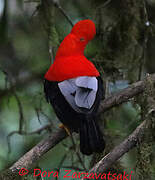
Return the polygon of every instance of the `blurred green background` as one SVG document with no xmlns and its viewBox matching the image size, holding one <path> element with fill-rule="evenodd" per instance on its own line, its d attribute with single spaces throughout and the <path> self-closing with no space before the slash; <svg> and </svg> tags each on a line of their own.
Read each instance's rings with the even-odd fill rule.
<svg viewBox="0 0 155 180">
<path fill-rule="evenodd" d="M 59 123 L 50 105 L 46 103 L 43 91 L 43 81 L 44 75 L 51 63 L 49 48 L 52 41 L 55 41 L 54 48 L 57 49 L 57 46 L 70 31 L 72 27 L 60 10 L 56 7 L 52 7 L 54 12 L 52 22 L 56 31 L 57 35 L 53 36 L 49 35 L 46 27 L 47 19 L 40 13 L 42 10 L 42 1 L 36 0 L 32 1 L 26 0 L 0 0 L 0 170 L 5 169 L 10 166 L 42 139 L 47 136 L 57 128 Z M 72 0 L 60 0 L 61 7 L 71 19 L 74 25 L 79 20 L 89 18 L 94 20 L 97 25 L 97 37 L 86 47 L 85 55 L 91 59 L 100 70 L 102 74 L 105 72 L 105 76 L 108 80 L 108 94 L 114 93 L 128 86 L 129 83 L 138 80 L 138 76 L 134 72 L 127 74 L 128 68 L 128 63 L 122 65 L 121 60 L 116 63 L 111 63 L 110 58 L 107 54 L 99 54 L 100 50 L 106 52 L 103 48 L 106 46 L 106 42 L 111 42 L 109 35 L 110 30 L 106 29 L 112 27 L 105 24 L 112 23 L 109 20 L 110 13 L 118 8 L 118 4 L 113 3 L 103 10 L 104 13 L 102 14 L 104 23 L 100 24 L 96 14 L 98 12 L 97 7 L 102 7 L 106 1 Z M 129 102 L 117 108 L 114 108 L 106 113 L 101 119 L 102 127 L 104 123 L 106 141 L 108 144 L 107 152 L 122 141 L 126 137 L 136 128 L 140 121 L 140 105 L 137 103 Z M 75 152 L 70 138 L 67 138 L 40 159 L 36 166 L 43 168 L 55 169 L 68 168 L 82 170 L 83 168 Z M 155 0 L 147 0 L 146 5 L 149 20 L 152 24 L 152 34 L 147 36 L 147 42 L 145 52 L 145 61 L 142 68 L 141 77 L 144 77 L 148 73 L 155 73 L 155 53 L 154 49 L 155 45 L 154 31 L 155 11 Z M 128 172 L 135 169 L 137 161 L 135 157 L 137 154 L 136 148 L 121 158 L 120 163 Z M 98 159 L 98 155 L 86 156 L 80 154 L 84 163 L 88 170 Z M 37 133 L 24 135 L 21 132 L 31 133 L 48 124 L 51 124 L 51 129 L 46 129 L 39 134 Z M 79 150 L 79 140 L 77 135 L 74 136 L 77 146 L 77 150 Z M 113 47 L 110 43 L 111 53 L 117 48 L 113 42 Z M 152 171 L 155 172 L 155 165 L 152 157 Z M 95 59 L 106 59 L 102 64 Z M 136 63 L 133 62 L 132 67 L 139 69 Z M 103 27 L 99 26 L 105 26 L 105 31 L 99 32 Z M 103 33 L 105 33 L 105 39 L 102 38 Z M 117 42 L 118 45 L 124 40 Z M 115 37 L 111 37 L 115 42 Z M 118 33 L 117 36 L 123 36 Z M 130 49 L 127 50 L 130 54 Z M 109 11 L 107 9 L 111 6 Z"/>
</svg>

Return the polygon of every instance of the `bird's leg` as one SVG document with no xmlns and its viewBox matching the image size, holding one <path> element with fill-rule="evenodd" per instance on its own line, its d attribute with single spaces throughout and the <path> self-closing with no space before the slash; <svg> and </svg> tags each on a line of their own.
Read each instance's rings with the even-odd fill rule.
<svg viewBox="0 0 155 180">
<path fill-rule="evenodd" d="M 59 127 L 60 128 L 64 129 L 69 136 L 71 136 L 71 133 L 69 128 L 63 124 L 60 124 Z"/>
</svg>

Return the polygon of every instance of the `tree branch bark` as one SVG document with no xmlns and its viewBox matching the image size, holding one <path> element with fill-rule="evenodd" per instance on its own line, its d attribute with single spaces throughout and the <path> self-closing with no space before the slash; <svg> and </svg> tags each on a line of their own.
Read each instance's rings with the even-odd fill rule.
<svg viewBox="0 0 155 180">
<path fill-rule="evenodd" d="M 62 129 L 59 130 L 51 135 L 47 138 L 43 140 L 35 146 L 22 157 L 15 163 L 11 167 L 12 172 L 16 172 L 23 168 L 29 169 L 29 167 L 37 161 L 42 156 L 57 144 L 65 138 L 67 137 L 67 136 L 66 132 Z"/>
<path fill-rule="evenodd" d="M 109 153 L 100 160 L 89 172 L 89 173 L 93 173 L 97 172 L 101 173 L 106 171 L 107 169 L 111 167 L 111 165 L 115 162 L 126 153 L 131 149 L 137 145 L 135 144 L 142 142 L 144 133 L 145 133 L 146 125 L 146 120 L 142 122 L 131 135 L 128 136 L 122 143 L 117 146 Z"/>
<path fill-rule="evenodd" d="M 28 169 L 29 168 L 42 156 L 48 151 L 65 138 L 67 137 L 67 135 L 64 130 L 60 129 L 55 133 L 43 140 L 35 146 L 28 152 L 9 168 L 13 171 L 11 172 L 17 172 L 19 169 L 24 168 Z M 138 140 L 143 133 L 145 128 L 145 121 L 139 126 L 138 126 L 136 130 L 126 139 L 118 146 L 115 147 L 112 152 L 108 154 L 98 163 L 90 171 L 90 172 L 99 170 L 103 170 L 102 171 L 106 169 L 117 160 L 125 153 L 127 152 L 135 146 Z M 146 86 L 145 80 L 141 81 L 139 81 L 135 83 L 115 94 L 105 99 L 102 103 L 99 111 L 100 113 L 104 112 L 113 107 L 121 104 L 128 101 L 131 98 L 141 93 L 145 90 L 145 86 Z M 151 80 L 155 83 L 155 74 L 151 74 L 153 75 L 149 75 Z"/>
<path fill-rule="evenodd" d="M 103 101 L 100 106 L 99 112 L 102 113 L 110 109 L 115 106 L 115 107 L 125 102 L 126 102 L 135 96 L 143 92 L 145 88 L 146 84 L 144 79 L 143 81 L 139 81 L 135 83 L 134 83 L 128 87 L 113 95 L 112 95 L 104 100 Z M 155 74 L 151 74 L 153 75 L 149 75 L 153 83 L 154 81 L 155 83 Z"/>
</svg>

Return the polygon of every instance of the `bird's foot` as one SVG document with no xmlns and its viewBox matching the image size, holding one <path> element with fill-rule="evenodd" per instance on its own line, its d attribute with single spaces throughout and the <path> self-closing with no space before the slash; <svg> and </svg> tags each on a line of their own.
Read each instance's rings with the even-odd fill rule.
<svg viewBox="0 0 155 180">
<path fill-rule="evenodd" d="M 59 127 L 60 128 L 64 129 L 69 136 L 71 136 L 71 133 L 68 127 L 63 124 L 60 124 Z"/>
</svg>

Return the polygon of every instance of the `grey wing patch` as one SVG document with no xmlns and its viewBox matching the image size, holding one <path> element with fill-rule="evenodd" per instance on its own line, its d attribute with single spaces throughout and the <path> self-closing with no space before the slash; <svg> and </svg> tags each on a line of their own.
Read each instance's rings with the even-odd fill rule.
<svg viewBox="0 0 155 180">
<path fill-rule="evenodd" d="M 80 87 L 87 88 L 92 90 L 97 91 L 98 85 L 96 77 L 81 76 L 81 77 L 76 78 L 75 82 L 78 87 Z"/>
<path fill-rule="evenodd" d="M 78 107 L 75 102 L 75 97 L 76 91 L 78 87 L 75 85 L 75 80 L 73 79 L 69 79 L 71 80 L 66 80 L 59 83 L 58 82 L 58 87 L 59 87 L 61 92 L 64 96 L 67 101 L 71 106 L 72 108 L 78 112 L 80 112 L 80 109 Z"/>
<path fill-rule="evenodd" d="M 75 101 L 77 106 L 83 108 L 91 109 L 91 108 L 95 101 L 96 95 L 96 91 L 89 89 L 82 88 L 78 88 L 75 95 Z"/>
<path fill-rule="evenodd" d="M 96 95 L 98 87 L 98 83 L 96 78 L 95 77 L 91 77 L 83 76 L 81 77 L 79 77 L 63 81 L 63 82 L 58 83 L 59 89 L 60 87 L 61 92 L 64 96 L 67 101 L 72 107 L 75 111 L 79 112 L 83 112 L 84 111 L 80 108 L 85 108 L 89 110 L 93 105 L 95 101 L 96 97 Z"/>
<path fill-rule="evenodd" d="M 98 83 L 96 77 L 81 76 L 81 77 L 76 78 L 75 82 L 78 87 L 77 92 L 76 90 L 75 100 L 76 104 L 80 107 L 86 108 L 89 109 L 93 106 L 94 102 L 95 102 L 96 96 L 98 85 Z"/>
</svg>

